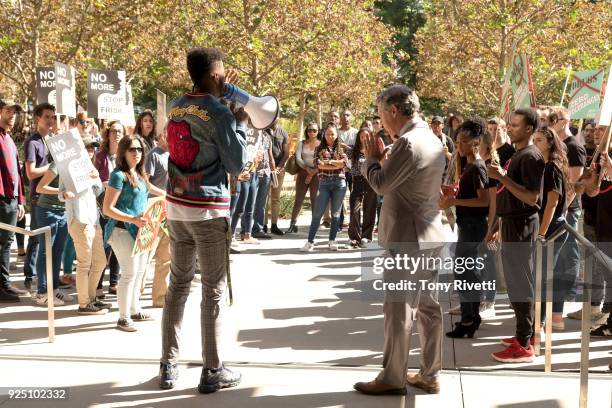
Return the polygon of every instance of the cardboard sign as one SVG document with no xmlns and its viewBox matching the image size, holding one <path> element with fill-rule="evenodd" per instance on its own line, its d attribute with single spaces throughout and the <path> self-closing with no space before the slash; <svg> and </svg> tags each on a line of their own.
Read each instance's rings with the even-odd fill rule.
<svg viewBox="0 0 612 408">
<path fill-rule="evenodd" d="M 57 102 L 56 101 L 56 92 L 55 69 L 54 67 L 36 67 L 36 84 L 37 104 L 45 103 L 49 103 L 55 106 Z"/>
<path fill-rule="evenodd" d="M 510 79 L 512 88 L 514 109 L 528 108 L 536 106 L 530 69 L 529 60 L 526 54 L 515 54 L 513 60 L 511 70 L 511 77 Z"/>
<path fill-rule="evenodd" d="M 47 139 L 47 145 L 57 167 L 60 179 L 66 187 L 66 190 L 77 194 L 91 187 L 93 181 L 89 174 L 94 168 L 81 138 L 76 128 L 51 138 Z"/>
<path fill-rule="evenodd" d="M 124 114 L 127 100 L 126 76 L 125 71 L 101 70 L 88 70 L 87 73 L 88 116 L 100 119 L 113 120 L 121 120 L 125 119 Z"/>
<path fill-rule="evenodd" d="M 160 227 L 165 219 L 166 217 L 166 202 L 164 197 L 155 198 L 149 199 L 143 217 L 147 218 L 147 222 L 143 227 L 139 229 L 135 242 L 132 255 L 134 256 L 146 252 L 150 252 L 153 248 L 161 230 Z"/>
<path fill-rule="evenodd" d="M 612 66 L 611 64 L 607 81 L 603 87 L 604 95 L 602 103 L 598 113 L 596 117 L 596 124 L 603 126 L 609 126 L 612 122 Z"/>
<path fill-rule="evenodd" d="M 571 119 L 590 119 L 595 118 L 599 109 L 601 98 L 601 91 L 604 75 L 604 70 L 587 70 L 589 71 L 574 72 L 570 89 L 570 99 L 568 107 Z"/>
<path fill-rule="evenodd" d="M 136 121 L 134 115 L 133 98 L 131 85 L 128 83 L 126 86 L 126 102 L 123 108 L 123 116 L 121 120 L 121 123 L 126 126 L 135 127 Z"/>
<path fill-rule="evenodd" d="M 162 133 L 167 121 L 167 114 L 166 95 L 162 92 L 160 90 L 156 90 L 156 98 L 157 102 L 156 109 L 156 131 L 158 135 Z"/>
<path fill-rule="evenodd" d="M 71 66 L 56 62 L 54 66 L 55 75 L 56 103 L 56 115 L 65 115 L 72 118 L 76 117 L 76 79 L 75 69 Z"/>
<path fill-rule="evenodd" d="M 257 154 L 260 150 L 261 145 L 262 141 L 262 130 L 258 130 L 248 126 L 246 130 L 246 141 L 247 163 L 245 166 L 245 170 L 253 167 Z"/>
</svg>

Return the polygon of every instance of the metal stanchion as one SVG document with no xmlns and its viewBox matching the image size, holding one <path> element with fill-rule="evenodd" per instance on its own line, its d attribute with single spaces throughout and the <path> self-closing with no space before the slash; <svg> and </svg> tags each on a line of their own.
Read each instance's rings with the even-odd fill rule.
<svg viewBox="0 0 612 408">
<path fill-rule="evenodd" d="M 581 328 L 581 348 L 580 371 L 580 387 L 579 408 L 587 408 L 588 400 L 589 349 L 590 335 L 591 307 L 590 309 L 591 299 L 591 289 L 590 284 L 592 275 L 593 259 L 591 255 L 587 255 L 585 261 L 585 267 L 583 291 L 583 302 Z"/>
<path fill-rule="evenodd" d="M 553 292 L 553 271 L 554 249 L 555 245 L 554 241 L 547 241 L 547 255 L 546 278 L 546 313 L 545 336 L 545 372 L 551 372 L 552 342 L 552 326 Z M 536 319 L 541 320 L 541 316 L 536 316 Z"/>
<path fill-rule="evenodd" d="M 51 233 L 50 227 L 44 232 L 46 256 L 46 269 L 47 291 L 48 320 L 49 342 L 53 343 L 55 339 L 54 318 L 54 300 L 55 298 L 53 284 L 52 256 Z"/>
<path fill-rule="evenodd" d="M 536 265 L 535 288 L 535 307 L 534 342 L 534 352 L 536 356 L 540 356 L 541 338 L 540 334 L 541 330 L 541 318 L 540 320 L 542 305 L 541 293 L 542 291 L 542 241 L 538 239 L 536 242 Z"/>
<path fill-rule="evenodd" d="M 28 230 L 8 224 L 0 222 L 0 229 L 10 231 L 30 237 L 44 234 L 45 239 L 46 259 L 47 297 L 48 295 L 48 322 L 49 342 L 54 342 L 55 338 L 54 317 L 54 306 L 53 302 L 54 298 L 53 288 L 52 267 L 51 238 L 51 229 L 49 225 L 32 231 Z"/>
</svg>

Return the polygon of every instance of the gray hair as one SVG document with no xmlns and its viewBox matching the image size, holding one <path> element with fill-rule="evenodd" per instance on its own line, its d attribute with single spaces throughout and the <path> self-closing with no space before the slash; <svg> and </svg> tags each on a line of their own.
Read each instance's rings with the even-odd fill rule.
<svg viewBox="0 0 612 408">
<path fill-rule="evenodd" d="M 377 99 L 377 104 L 380 104 L 385 111 L 389 110 L 391 106 L 395 106 L 399 111 L 402 116 L 413 117 L 414 114 L 420 111 L 420 103 L 417 94 L 411 89 L 404 85 L 397 84 L 389 87 L 382 91 L 382 92 Z"/>
</svg>

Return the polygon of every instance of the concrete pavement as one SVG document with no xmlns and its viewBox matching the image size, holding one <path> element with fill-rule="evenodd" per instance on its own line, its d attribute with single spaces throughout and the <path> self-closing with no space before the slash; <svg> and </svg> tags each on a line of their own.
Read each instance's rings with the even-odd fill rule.
<svg viewBox="0 0 612 408">
<path fill-rule="evenodd" d="M 243 254 L 232 256 L 232 278 L 235 304 L 226 310 L 223 355 L 227 363 L 243 372 L 244 380 L 240 387 L 205 396 L 196 393 L 201 364 L 200 349 L 199 305 L 201 297 L 199 280 L 194 281 L 184 320 L 181 353 L 181 378 L 178 388 L 170 391 L 157 390 L 156 378 L 161 344 L 160 328 L 161 309 L 151 309 L 149 282 L 143 302 L 156 321 L 137 323 L 138 333 L 116 331 L 117 309 L 104 316 L 77 316 L 75 303 L 56 309 L 57 338 L 54 344 L 47 343 L 46 312 L 24 296 L 20 304 L 0 306 L 0 386 L 69 387 L 69 400 L 51 402 L 54 407 L 191 406 L 195 404 L 249 407 L 415 407 L 576 407 L 578 399 L 579 322 L 568 321 L 566 330 L 553 336 L 553 374 L 543 374 L 543 355 L 532 364 L 502 365 L 490 359 L 489 353 L 502 349 L 497 340 L 513 334 L 512 312 L 502 298 L 498 303 L 497 317 L 484 322 L 475 339 L 445 340 L 441 395 L 425 395 L 411 388 L 409 396 L 375 398 L 363 396 L 352 391 L 353 382 L 371 380 L 378 372 L 382 359 L 382 309 L 380 304 L 363 300 L 359 292 L 361 251 L 344 249 L 334 254 L 321 245 L 313 253 L 301 254 L 298 249 L 304 244 L 309 216 L 300 217 L 300 234 L 248 246 L 240 244 Z M 590 407 L 611 407 L 612 377 L 606 370 L 611 359 L 611 340 L 591 340 Z M 1 407 L 36 406 L 49 402 L 8 400 L 5 390 L 0 402 Z M 411 369 L 418 367 L 419 344 L 415 334 L 411 349 Z M 440 299 L 445 310 L 454 305 L 454 300 Z M 445 314 L 445 328 L 450 329 L 454 321 Z M 318 237 L 323 243 L 328 230 L 320 229 Z M 13 281 L 21 283 L 19 264 Z M 569 304 L 568 312 L 581 306 Z"/>
</svg>

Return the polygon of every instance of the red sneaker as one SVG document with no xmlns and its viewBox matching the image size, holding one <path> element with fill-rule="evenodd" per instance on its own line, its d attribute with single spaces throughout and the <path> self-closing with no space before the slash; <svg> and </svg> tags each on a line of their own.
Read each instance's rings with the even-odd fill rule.
<svg viewBox="0 0 612 408">
<path fill-rule="evenodd" d="M 527 348 L 523 348 L 518 342 L 519 341 L 514 340 L 514 342 L 503 351 L 495 353 L 492 353 L 492 357 L 499 362 L 508 363 L 533 362 L 534 358 L 534 351 L 532 346 L 530 344 Z"/>
<path fill-rule="evenodd" d="M 507 347 L 513 344 L 516 338 L 514 337 L 510 337 L 512 338 L 507 338 L 500 340 L 500 343 L 505 346 Z M 532 336 L 529 341 L 531 346 L 534 346 L 535 344 L 535 336 Z"/>
</svg>

